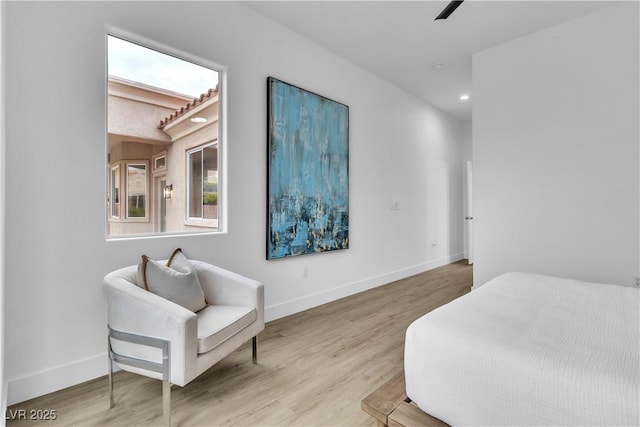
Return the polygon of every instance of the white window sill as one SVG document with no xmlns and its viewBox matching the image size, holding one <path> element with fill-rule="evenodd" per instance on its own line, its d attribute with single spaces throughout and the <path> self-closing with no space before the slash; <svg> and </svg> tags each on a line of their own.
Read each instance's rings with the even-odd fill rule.
<svg viewBox="0 0 640 427">
<path fill-rule="evenodd" d="M 218 229 L 218 220 L 216 219 L 204 219 L 190 218 L 190 219 L 185 220 L 184 225 L 196 227 L 202 227 Z"/>
</svg>

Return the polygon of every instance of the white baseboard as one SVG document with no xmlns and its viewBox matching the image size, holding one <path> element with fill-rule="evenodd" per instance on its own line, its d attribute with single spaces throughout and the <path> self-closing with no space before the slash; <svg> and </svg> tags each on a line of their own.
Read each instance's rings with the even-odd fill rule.
<svg viewBox="0 0 640 427">
<path fill-rule="evenodd" d="M 12 405 L 94 379 L 107 374 L 108 362 L 106 352 L 103 353 L 31 374 L 8 381 L 7 405 Z M 463 259 L 463 254 L 459 253 L 434 260 L 421 264 L 331 289 L 311 295 L 270 306 L 265 308 L 265 320 L 270 321 L 306 310 L 317 306 L 420 273 Z"/>
<path fill-rule="evenodd" d="M 355 294 L 414 275 L 463 259 L 464 253 L 457 253 L 421 264 L 366 279 L 310 295 L 265 307 L 265 321 L 272 321 L 290 315 Z"/>
<path fill-rule="evenodd" d="M 75 361 L 8 381 L 8 389 L 7 400 L 8 405 L 12 405 L 18 403 L 88 381 L 106 374 L 108 367 L 108 360 L 106 352 L 98 355 Z"/>
</svg>

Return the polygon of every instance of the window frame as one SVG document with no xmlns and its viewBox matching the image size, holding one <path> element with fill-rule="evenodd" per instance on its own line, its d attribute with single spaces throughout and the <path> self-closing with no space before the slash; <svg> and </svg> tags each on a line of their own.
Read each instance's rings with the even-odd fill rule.
<svg viewBox="0 0 640 427">
<path fill-rule="evenodd" d="M 115 37 L 167 55 L 172 56 L 215 71 L 218 76 L 217 94 L 218 98 L 218 130 L 216 139 L 218 160 L 218 179 L 217 198 L 218 212 L 216 220 L 199 219 L 197 218 L 189 219 L 185 212 L 185 226 L 207 227 L 206 231 L 193 228 L 160 232 L 156 231 L 143 233 L 109 234 L 109 222 L 151 222 L 153 214 L 149 210 L 150 203 L 154 203 L 151 187 L 156 172 L 163 173 L 168 170 L 167 166 L 170 159 L 166 150 L 164 154 L 166 159 L 164 169 L 155 169 L 155 156 L 149 161 L 147 181 L 147 198 L 145 210 L 146 219 L 124 219 L 122 199 L 123 195 L 123 177 L 124 173 L 121 168 L 120 186 L 119 193 L 120 217 L 112 217 L 110 204 L 111 190 L 111 167 L 122 161 L 111 164 L 109 158 L 108 128 L 104 127 L 107 141 L 105 145 L 105 158 L 109 167 L 106 181 L 107 205 L 108 209 L 105 218 L 105 240 L 110 241 L 146 238 L 150 238 L 213 234 L 225 234 L 229 231 L 226 219 L 227 208 L 226 187 L 227 160 L 226 155 L 227 127 L 227 67 L 220 64 L 138 35 L 125 30 L 108 25 L 105 34 L 105 60 L 108 65 L 107 40 L 109 36 Z M 108 123 L 109 113 L 109 108 L 105 109 L 106 123 Z M 109 78 L 107 65 L 105 72 L 105 81 Z M 109 96 L 105 90 L 105 99 Z M 182 196 L 186 198 L 186 191 Z"/>
<path fill-rule="evenodd" d="M 109 178 L 108 201 L 109 205 L 108 210 L 108 220 L 116 220 L 120 219 L 121 209 L 121 197 L 122 193 L 121 188 L 120 164 L 118 163 L 109 166 Z M 117 215 L 114 215 L 115 207 L 114 197 L 115 183 L 115 177 L 117 177 L 118 185 L 117 189 L 118 209 Z"/>
<path fill-rule="evenodd" d="M 185 181 L 186 185 L 185 194 L 185 225 L 207 227 L 214 227 L 217 229 L 212 231 L 217 232 L 220 228 L 220 210 L 219 206 L 220 198 L 220 169 L 221 165 L 219 137 L 203 144 L 185 149 Z M 217 189 L 216 193 L 217 195 L 218 215 L 216 219 L 208 218 L 204 218 L 204 216 L 197 217 L 191 216 L 191 163 L 190 158 L 191 154 L 198 152 L 203 153 L 205 148 L 215 147 L 217 151 L 217 164 L 216 164 L 218 176 Z M 201 166 L 204 161 L 204 154 L 201 161 Z M 204 181 L 204 170 L 202 177 Z M 201 196 L 204 198 L 204 191 Z"/>
<path fill-rule="evenodd" d="M 139 222 L 148 222 L 151 220 L 149 215 L 150 191 L 150 182 L 153 177 L 149 170 L 150 166 L 149 161 L 143 160 L 123 160 L 109 164 L 109 187 L 108 200 L 110 204 L 108 214 L 108 222 L 132 223 Z M 146 170 L 145 187 L 145 217 L 128 217 L 129 194 L 128 185 L 128 175 L 127 173 L 129 165 L 145 165 Z M 112 212 L 113 186 L 112 187 L 113 173 L 116 169 L 120 185 L 118 193 L 119 205 L 119 216 L 111 216 Z M 120 234 L 118 237 L 122 237 Z"/>
<path fill-rule="evenodd" d="M 167 152 L 166 150 L 152 156 L 152 173 L 157 173 L 164 172 L 166 171 L 168 167 L 167 162 Z M 164 164 L 158 168 L 157 163 L 158 161 L 164 158 Z"/>
<path fill-rule="evenodd" d="M 150 179 L 151 177 L 149 161 L 143 160 L 123 160 L 125 178 L 126 200 L 123 218 L 124 222 L 149 222 L 150 220 L 149 210 L 150 194 Z M 134 166 L 145 166 L 144 199 L 144 209 L 145 215 L 142 217 L 129 217 L 129 166 Z"/>
</svg>

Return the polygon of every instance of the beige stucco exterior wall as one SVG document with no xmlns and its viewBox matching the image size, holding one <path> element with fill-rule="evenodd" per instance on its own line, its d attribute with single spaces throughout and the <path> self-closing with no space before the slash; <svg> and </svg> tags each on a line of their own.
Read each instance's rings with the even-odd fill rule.
<svg viewBox="0 0 640 427">
<path fill-rule="evenodd" d="M 215 225 L 217 229 L 217 221 L 193 220 L 187 220 L 187 202 L 186 198 L 187 192 L 186 164 L 187 160 L 186 153 L 192 149 L 217 140 L 218 136 L 218 121 L 209 123 L 193 133 L 181 138 L 172 144 L 167 150 L 167 184 L 172 184 L 174 189 L 173 198 L 167 201 L 167 230 L 183 231 L 190 230 L 196 231 L 203 230 L 203 226 L 211 227 Z"/>
</svg>

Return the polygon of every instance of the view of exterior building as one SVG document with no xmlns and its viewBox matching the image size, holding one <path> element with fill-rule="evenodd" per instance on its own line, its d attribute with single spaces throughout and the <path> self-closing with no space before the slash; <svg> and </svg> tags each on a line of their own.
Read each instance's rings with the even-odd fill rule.
<svg viewBox="0 0 640 427">
<path fill-rule="evenodd" d="M 108 82 L 108 188 L 107 201 L 108 236 L 193 231 L 213 231 L 219 229 L 218 201 L 218 171 L 219 99 L 218 88 L 212 88 L 195 100 L 185 95 L 116 77 L 110 76 Z"/>
</svg>

